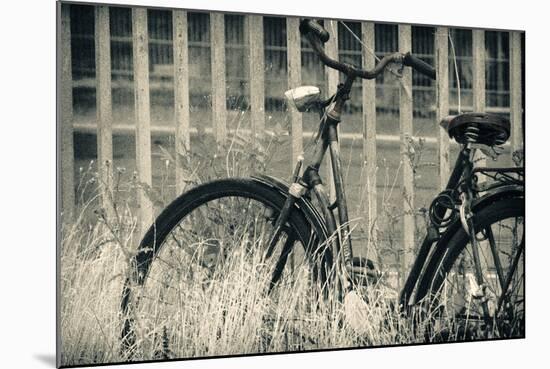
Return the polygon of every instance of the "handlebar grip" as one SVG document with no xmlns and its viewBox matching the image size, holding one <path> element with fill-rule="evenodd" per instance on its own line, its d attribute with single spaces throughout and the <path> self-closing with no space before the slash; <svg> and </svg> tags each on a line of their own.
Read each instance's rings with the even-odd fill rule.
<svg viewBox="0 0 550 369">
<path fill-rule="evenodd" d="M 314 20 L 310 19 L 305 19 L 300 22 L 299 30 L 301 34 L 305 35 L 310 32 L 311 32 L 318 37 L 320 41 L 324 43 L 328 41 L 330 37 L 330 35 L 319 23 Z"/>
<path fill-rule="evenodd" d="M 436 72 L 434 68 L 419 58 L 412 55 L 409 52 L 404 55 L 403 64 L 411 67 L 428 77 L 435 80 L 436 78 Z"/>
</svg>

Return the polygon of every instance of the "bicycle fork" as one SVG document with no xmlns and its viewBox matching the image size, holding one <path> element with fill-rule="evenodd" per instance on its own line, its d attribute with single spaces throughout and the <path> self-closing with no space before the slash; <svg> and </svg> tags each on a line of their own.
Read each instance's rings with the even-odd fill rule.
<svg viewBox="0 0 550 369">
<path fill-rule="evenodd" d="M 273 231 L 269 238 L 269 242 L 265 257 L 269 259 L 272 255 L 279 238 L 283 229 L 283 226 L 287 221 L 290 215 L 291 210 L 298 199 L 306 193 L 307 188 L 299 183 L 298 182 L 299 174 L 304 160 L 302 156 L 299 156 L 293 174 L 293 182 L 289 188 L 289 195 L 286 200 L 280 213 L 276 220 Z"/>
<path fill-rule="evenodd" d="M 346 278 L 344 278 L 344 290 L 348 291 L 351 287 L 353 268 L 353 259 L 351 239 L 351 232 L 349 223 L 347 203 L 345 193 L 343 175 L 341 164 L 340 153 L 337 134 L 337 130 L 335 125 L 328 126 L 328 131 L 332 168 L 334 175 L 334 180 L 336 196 L 336 201 L 338 208 L 339 225 L 338 230 L 339 242 L 342 249 L 344 266 L 346 274 Z"/>
</svg>

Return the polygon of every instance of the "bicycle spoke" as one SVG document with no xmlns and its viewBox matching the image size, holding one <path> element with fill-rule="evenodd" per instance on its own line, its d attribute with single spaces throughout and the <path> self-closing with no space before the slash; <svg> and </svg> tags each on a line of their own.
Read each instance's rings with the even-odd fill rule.
<svg viewBox="0 0 550 369">
<path fill-rule="evenodd" d="M 490 226 L 485 229 L 489 243 L 490 248 L 493 260 L 497 273 L 499 283 L 501 290 L 504 283 L 504 277 L 502 265 L 500 258 L 499 253 L 494 236 L 491 226 Z"/>
<path fill-rule="evenodd" d="M 506 279 L 504 283 L 501 296 L 499 298 L 497 305 L 497 311 L 499 311 L 503 302 L 507 292 L 510 284 L 514 275 L 515 270 L 517 267 L 522 253 L 525 246 L 524 236 L 522 239 L 507 275 Z"/>
</svg>

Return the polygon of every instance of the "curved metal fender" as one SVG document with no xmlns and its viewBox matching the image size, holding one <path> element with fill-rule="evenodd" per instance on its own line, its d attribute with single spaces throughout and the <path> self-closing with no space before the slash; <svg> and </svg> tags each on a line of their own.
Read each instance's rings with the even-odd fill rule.
<svg viewBox="0 0 550 369">
<path fill-rule="evenodd" d="M 485 207 L 495 202 L 509 198 L 524 198 L 524 185 L 502 185 L 504 186 L 497 187 L 493 189 L 486 194 L 474 200 L 472 204 L 472 211 L 475 217 L 476 212 Z M 444 241 L 446 242 L 450 236 L 458 230 L 462 225 L 459 219 L 450 224 L 436 245 L 437 248 Z"/>
<path fill-rule="evenodd" d="M 318 232 L 322 232 L 322 236 L 324 239 L 328 238 L 328 234 L 324 220 L 322 216 L 307 197 L 303 196 L 297 200 L 295 205 L 302 210 L 306 218 Z M 251 176 L 252 180 L 274 189 L 286 196 L 288 196 L 289 185 L 285 182 L 277 178 L 262 174 L 256 174 Z"/>
<path fill-rule="evenodd" d="M 505 185 L 497 187 L 491 190 L 486 194 L 474 200 L 472 206 L 472 210 L 474 211 L 488 205 L 492 203 L 506 198 L 517 197 L 523 198 L 525 190 L 523 185 L 515 185 Z"/>
</svg>

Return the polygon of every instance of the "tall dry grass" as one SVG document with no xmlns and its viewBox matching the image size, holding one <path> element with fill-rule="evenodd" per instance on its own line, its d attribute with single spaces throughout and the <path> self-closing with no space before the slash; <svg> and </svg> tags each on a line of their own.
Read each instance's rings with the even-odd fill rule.
<svg viewBox="0 0 550 369">
<path fill-rule="evenodd" d="M 147 360 L 169 358 L 183 358 L 270 352 L 280 352 L 349 347 L 386 345 L 420 342 L 424 341 L 424 331 L 415 326 L 414 321 L 399 314 L 395 306 L 394 294 L 381 284 L 360 289 L 360 296 L 369 302 L 368 309 L 361 317 L 367 326 L 363 334 L 357 334 L 355 328 L 346 324 L 343 304 L 332 299 L 310 300 L 311 294 L 308 278 L 301 278 L 289 288 L 281 288 L 277 296 L 266 296 L 267 278 L 258 278 L 258 273 L 252 272 L 258 265 L 250 265 L 249 271 L 240 271 L 236 278 L 218 279 L 206 294 L 201 285 L 187 285 L 171 301 L 180 301 L 181 305 L 167 309 L 159 299 L 142 305 L 137 325 L 140 330 L 137 353 L 131 360 Z M 120 308 L 122 288 L 127 267 L 127 257 L 118 242 L 110 239 L 110 232 L 104 224 L 99 223 L 90 228 L 75 224 L 64 230 L 61 258 L 61 317 L 62 365 L 71 365 L 123 361 L 128 359 L 121 350 L 120 338 L 122 319 Z"/>
<path fill-rule="evenodd" d="M 147 190 L 150 196 L 156 196 L 152 190 L 135 183 L 121 183 L 122 170 L 115 170 L 114 188 L 106 188 L 91 167 L 81 172 L 79 212 L 77 218 L 63 224 L 61 243 L 61 364 L 66 365 L 117 362 L 129 360 L 146 360 L 294 351 L 404 344 L 435 341 L 438 335 L 426 328 L 430 319 L 402 315 L 398 309 L 395 283 L 382 279 L 376 283 L 366 283 L 356 289 L 359 298 L 367 303 L 355 314 L 362 327 L 350 326 L 343 303 L 333 297 L 325 298 L 320 294 L 313 300 L 307 267 L 298 265 L 296 282 L 272 295 L 265 295 L 268 274 L 258 274 L 262 260 L 251 259 L 245 268 L 235 262 L 235 270 L 227 270 L 208 284 L 191 284 L 179 276 L 178 285 L 151 302 L 143 303 L 136 318 L 136 330 L 139 336 L 133 356 L 129 358 L 121 348 L 122 315 L 120 306 L 123 286 L 135 247 L 139 241 L 135 234 L 136 219 L 129 199 L 117 194 Z M 231 175 L 248 171 L 251 167 L 264 169 L 268 167 L 262 159 L 269 155 L 246 152 L 241 136 L 235 135 L 226 152 L 210 167 Z M 206 153 L 187 163 L 187 171 L 195 176 L 188 181 L 193 185 L 200 182 L 197 168 L 204 167 L 206 160 L 215 161 Z M 392 219 L 376 225 L 377 239 L 384 235 L 383 225 L 396 226 Z M 99 197 L 107 193 L 112 202 L 108 210 L 100 206 Z M 391 194 L 397 181 L 386 171 L 388 186 L 385 190 Z M 161 302 L 168 297 L 172 298 L 173 306 Z M 394 211 L 386 210 L 382 216 L 395 216 Z M 152 271 L 152 275 L 160 280 L 163 276 Z M 218 172 L 207 174 L 206 179 L 216 176 Z M 448 328 L 452 330 L 452 322 L 443 322 Z M 270 145 L 278 139 L 271 137 Z M 376 249 L 375 241 L 369 247 Z M 168 161 L 173 160 L 166 151 Z M 353 220 L 360 224 L 362 218 Z M 148 294 L 162 293 L 153 291 Z"/>
</svg>

